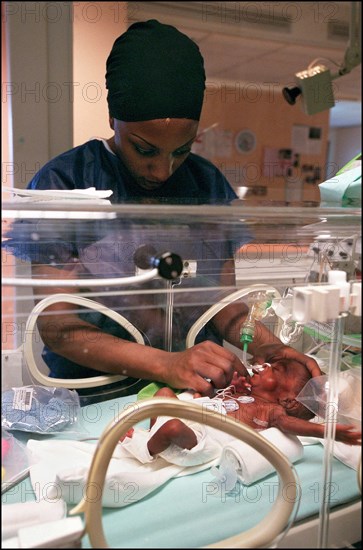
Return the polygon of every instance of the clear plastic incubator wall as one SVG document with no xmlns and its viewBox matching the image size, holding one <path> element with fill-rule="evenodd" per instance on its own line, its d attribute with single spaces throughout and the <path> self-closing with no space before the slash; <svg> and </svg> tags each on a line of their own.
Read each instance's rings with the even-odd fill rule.
<svg viewBox="0 0 363 550">
<path fill-rule="evenodd" d="M 24 199 L 3 204 L 2 319 L 2 498 L 5 517 L 10 513 L 12 529 L 5 523 L 4 547 L 185 547 L 245 547 L 328 548 L 348 547 L 360 540 L 361 447 L 335 441 L 336 423 L 361 426 L 361 211 L 356 209 L 247 207 L 239 201 L 230 206 L 111 205 L 79 199 L 30 202 Z M 208 338 L 234 352 L 254 377 L 252 356 L 248 351 L 260 321 L 282 342 L 315 359 L 323 373 L 301 391 L 297 399 L 313 413 L 311 421 L 325 425 L 323 438 L 288 436 L 299 443 L 299 453 L 291 455 L 281 442 L 263 437 L 264 430 L 254 430 L 203 406 L 202 423 L 231 435 L 246 449 L 229 462 L 219 458 L 200 467 L 158 466 L 162 479 L 152 485 L 156 473 L 150 464 L 140 464 L 137 474 L 132 470 L 129 478 L 118 478 L 115 465 L 120 442 L 133 426 L 148 430 L 150 418 L 162 415 L 201 422 L 201 409 L 190 400 L 139 398 L 149 381 L 127 378 L 124 372 L 106 374 L 101 370 L 73 370 L 52 345 L 60 335 L 65 315 L 75 315 L 114 336 L 170 352 L 180 352 Z M 28 419 L 27 397 L 33 401 L 34 415 L 45 410 L 43 392 L 76 397 L 72 423 L 60 422 L 50 431 L 47 417 L 40 422 Z M 218 334 L 211 320 L 233 302 L 249 313 L 228 340 Z M 77 482 L 60 480 L 60 470 L 50 469 L 48 479 L 42 465 L 64 461 L 68 474 L 78 457 L 75 442 L 89 445 L 89 463 L 79 468 Z M 51 506 L 32 525 L 20 506 Z M 42 318 L 47 319 L 50 335 L 46 346 L 39 332 Z M 133 480 L 146 475 L 148 489 Z M 88 354 L 86 338 L 80 352 Z M 90 496 L 86 487 L 100 488 Z M 5 546 L 8 539 L 16 546 Z"/>
</svg>

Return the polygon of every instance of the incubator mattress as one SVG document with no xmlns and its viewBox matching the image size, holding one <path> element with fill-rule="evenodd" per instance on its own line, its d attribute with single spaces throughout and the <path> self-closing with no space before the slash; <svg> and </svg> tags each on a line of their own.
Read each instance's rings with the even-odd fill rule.
<svg viewBox="0 0 363 550">
<path fill-rule="evenodd" d="M 206 470 L 191 475 L 173 479 L 142 500 L 121 508 L 103 508 L 104 530 L 109 546 L 117 548 L 193 548 L 211 544 L 250 528 L 257 524 L 269 511 L 275 498 L 278 484 L 278 476 L 273 474 L 248 487 L 237 485 L 234 491 L 223 497 L 214 495 L 211 472 Z M 319 444 L 305 446 L 303 459 L 294 464 L 301 483 L 302 497 L 294 522 L 317 516 L 321 507 L 323 484 L 323 466 L 324 447 Z M 359 500 L 361 496 L 357 481 L 357 472 L 333 457 L 332 462 L 332 477 L 330 499 L 332 509 Z M 90 405 L 82 409 L 82 422 L 92 436 L 98 437 L 110 421 L 129 403 L 135 400 L 137 396 L 132 396 Z M 25 480 L 23 490 L 15 490 L 3 495 L 3 503 L 17 502 L 21 495 L 27 494 L 27 500 L 32 500 L 29 480 Z M 83 548 L 91 547 L 87 535 L 83 540 Z M 286 499 L 290 498 L 288 488 L 285 493 Z"/>
</svg>

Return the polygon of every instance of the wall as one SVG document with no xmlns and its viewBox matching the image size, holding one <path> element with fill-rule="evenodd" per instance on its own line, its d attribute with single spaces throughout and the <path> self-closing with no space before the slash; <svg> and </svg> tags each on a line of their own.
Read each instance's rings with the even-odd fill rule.
<svg viewBox="0 0 363 550">
<path fill-rule="evenodd" d="M 73 142 L 74 146 L 81 144 L 94 137 L 102 137 L 107 138 L 111 136 L 108 120 L 108 113 L 106 97 L 105 79 L 106 61 L 115 39 L 127 29 L 127 2 L 74 2 L 73 44 L 73 55 L 74 95 L 73 118 L 74 122 L 73 135 Z"/>
<path fill-rule="evenodd" d="M 350 127 L 330 128 L 329 137 L 330 142 L 329 149 L 328 163 L 337 171 L 344 166 L 347 162 L 353 158 L 359 153 L 361 152 L 361 126 L 357 127 Z"/>
<path fill-rule="evenodd" d="M 72 2 L 3 2 L 2 7 L 2 22 L 5 26 L 3 36 L 7 40 L 2 54 L 6 56 L 6 77 L 3 81 L 2 107 L 5 111 L 5 124 L 7 124 L 8 152 L 8 160 L 3 160 L 2 185 L 25 188 L 35 174 L 49 159 L 72 147 L 72 101 L 70 95 L 72 80 L 72 58 L 71 54 L 72 36 Z M 16 300 L 5 300 L 3 304 L 7 309 L 7 316 L 2 318 L 3 349 L 18 347 L 22 342 L 26 317 L 34 304 L 31 291 L 25 287 L 17 287 L 16 292 Z M 24 265 L 6 252 L 3 268 L 3 274 L 7 270 L 16 275 L 19 269 L 24 275 Z"/>
<path fill-rule="evenodd" d="M 245 198 L 251 202 L 271 201 L 292 204 L 301 200 L 306 204 L 314 204 L 320 200 L 318 184 L 325 179 L 326 171 L 329 122 L 329 110 L 313 115 L 306 115 L 298 104 L 291 106 L 284 100 L 280 88 L 269 88 L 254 84 L 245 85 L 238 83 L 215 81 L 208 83 L 200 126 L 201 131 L 218 122 L 218 126 L 201 135 L 201 143 L 195 145 L 194 151 L 206 156 L 222 170 L 233 187 L 246 186 L 250 188 Z M 280 165 L 266 156 L 266 149 L 291 149 L 300 153 L 296 165 L 287 170 L 286 166 Z M 249 152 L 244 153 L 237 150 L 235 141 L 240 131 L 246 129 L 252 131 L 256 138 L 255 147 Z M 299 141 L 298 135 L 301 130 L 305 134 L 311 128 L 321 128 L 321 139 L 308 139 L 304 145 L 296 145 Z M 319 168 L 320 172 L 314 183 L 306 183 L 304 179 L 313 180 L 316 172 L 309 167 Z"/>
<path fill-rule="evenodd" d="M 2 201 L 10 199 L 10 194 L 4 188 L 5 186 L 12 187 L 13 183 L 12 170 L 7 168 L 12 164 L 12 159 L 10 145 L 9 103 L 2 101 L 1 107 L 2 121 L 1 135 L 2 135 L 1 145 L 2 161 L 2 192 L 1 190 Z M 1 328 L 2 338 L 2 349 L 13 349 L 15 346 L 14 329 L 14 302 L 15 292 L 13 287 L 4 287 L 2 290 L 2 324 Z M 2 75 L 2 83 L 6 83 L 10 80 L 9 75 L 6 51 L 6 33 L 4 11 L 4 6 L 2 2 L 1 6 L 2 20 L 1 26 L 2 28 L 2 49 L 1 53 L 2 63 L 1 71 Z M 1 253 L 2 259 L 2 277 L 12 277 L 14 274 L 14 262 L 10 255 L 2 249 Z M 2 230 L 5 231 L 8 225 L 6 220 L 2 220 Z"/>
<path fill-rule="evenodd" d="M 72 33 L 70 9 L 66 2 L 43 3 L 39 2 L 5 2 L 4 19 L 6 27 L 7 55 L 9 78 L 4 85 L 3 101 L 11 111 L 11 117 L 9 121 L 9 134 L 11 141 L 12 167 L 7 167 L 5 175 L 12 178 L 16 187 L 25 188 L 30 180 L 46 161 L 70 147 L 72 143 L 72 105 L 70 97 L 72 67 L 71 50 Z"/>
</svg>

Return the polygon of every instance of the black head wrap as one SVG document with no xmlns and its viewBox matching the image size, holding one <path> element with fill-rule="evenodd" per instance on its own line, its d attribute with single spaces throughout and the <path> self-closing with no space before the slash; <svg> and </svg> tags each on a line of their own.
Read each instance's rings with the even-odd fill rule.
<svg viewBox="0 0 363 550">
<path fill-rule="evenodd" d="M 183 118 L 199 120 L 202 107 L 205 85 L 205 75 L 203 59 L 198 47 L 189 37 L 179 31 L 173 26 L 162 24 L 155 20 L 145 22 L 135 23 L 115 41 L 106 64 L 106 86 L 108 90 L 108 103 L 110 116 L 126 122 L 151 120 L 163 118 Z"/>
</svg>

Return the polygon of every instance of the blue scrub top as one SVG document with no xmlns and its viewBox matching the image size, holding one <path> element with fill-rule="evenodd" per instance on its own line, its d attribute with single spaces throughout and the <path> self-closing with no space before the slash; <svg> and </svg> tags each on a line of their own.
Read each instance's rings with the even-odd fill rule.
<svg viewBox="0 0 363 550">
<path fill-rule="evenodd" d="M 29 189 L 85 189 L 93 186 L 98 190 L 112 190 L 114 194 L 110 197 L 111 203 L 121 203 L 130 202 L 139 203 L 148 199 L 157 199 L 158 204 L 164 202 L 178 204 L 227 204 L 238 197 L 224 176 L 211 162 L 191 152 L 183 163 L 159 189 L 150 191 L 140 188 L 121 160 L 111 151 L 103 140 L 94 139 L 86 143 L 60 155 L 50 161 L 39 171 L 28 185 Z"/>
<path fill-rule="evenodd" d="M 192 223 L 148 222 L 146 217 L 142 220 L 66 220 L 18 220 L 9 231 L 4 245 L 18 257 L 39 264 L 45 264 L 64 269 L 77 263 L 77 276 L 81 278 L 131 276 L 135 274 L 134 253 L 139 246 L 146 244 L 152 246 L 159 252 L 169 251 L 179 255 L 184 260 L 195 260 L 197 264 L 197 277 L 182 279 L 176 288 L 186 291 L 175 294 L 173 313 L 173 352 L 185 348 L 185 338 L 190 327 L 208 307 L 223 297 L 223 288 L 214 288 L 220 285 L 220 273 L 225 261 L 231 258 L 236 250 L 251 239 L 249 231 L 241 226 L 231 229 L 228 225 Z M 92 140 L 51 160 L 39 171 L 28 185 L 29 189 L 83 189 L 94 187 L 98 190 L 112 190 L 111 203 L 134 203 L 151 202 L 174 204 L 228 204 L 237 196 L 224 176 L 212 163 L 192 153 L 161 188 L 155 191 L 147 191 L 138 186 L 120 159 L 110 151 L 102 140 Z M 138 288 L 164 289 L 167 283 L 159 279 L 129 288 L 134 291 L 129 295 L 106 297 L 97 300 L 123 315 L 143 333 L 147 345 L 163 349 L 165 326 L 152 311 L 166 310 L 166 292 L 142 296 L 142 308 L 137 293 Z M 50 376 L 62 378 L 88 377 L 103 373 L 76 364 L 44 347 L 43 357 L 50 370 Z M 127 331 L 102 314 L 85 310 L 80 316 L 108 333 L 129 340 L 133 339 Z M 208 339 L 221 344 L 223 340 L 207 324 L 199 334 L 196 342 Z M 194 287 L 212 288 L 198 298 L 189 290 Z"/>
</svg>

